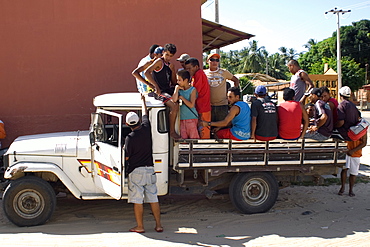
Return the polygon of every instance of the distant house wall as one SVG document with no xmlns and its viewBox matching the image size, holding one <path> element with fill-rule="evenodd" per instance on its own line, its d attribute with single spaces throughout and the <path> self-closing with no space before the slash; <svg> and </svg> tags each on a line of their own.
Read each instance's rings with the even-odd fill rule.
<svg viewBox="0 0 370 247">
<path fill-rule="evenodd" d="M 136 83 L 130 72 L 137 66 L 140 59 L 146 55 L 150 46 L 154 43 L 162 45 L 169 43 L 177 44 L 178 52 L 173 60 L 178 69 L 179 63 L 175 60 L 181 53 L 186 52 L 198 59 L 202 59 L 202 30 L 200 0 L 179 1 L 167 0 L 65 0 L 61 1 L 49 0 L 13 0 L 0 2 L 0 35 L 1 39 L 0 54 L 0 70 L 1 90 L 0 119 L 4 121 L 8 136 L 2 143 L 6 147 L 18 136 L 22 135 L 49 132 L 88 129 L 90 119 L 89 115 L 94 109 L 92 102 L 93 97 L 100 94 L 111 92 L 136 91 Z"/>
</svg>

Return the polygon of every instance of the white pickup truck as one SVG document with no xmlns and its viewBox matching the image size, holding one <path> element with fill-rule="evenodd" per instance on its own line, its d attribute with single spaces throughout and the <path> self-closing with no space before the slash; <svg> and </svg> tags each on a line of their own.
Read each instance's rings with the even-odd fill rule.
<svg viewBox="0 0 370 247">
<path fill-rule="evenodd" d="M 4 156 L 3 178 L 0 177 L 2 188 L 4 192 L 2 200 L 4 213 L 10 221 L 19 226 L 28 226 L 44 224 L 51 218 L 56 205 L 56 195 L 60 192 L 69 193 L 81 200 L 108 199 L 127 199 L 127 181 L 124 170 L 124 155 L 123 148 L 126 135 L 131 131 L 125 124 L 125 114 L 129 111 L 141 112 L 141 99 L 139 93 L 112 93 L 95 97 L 93 102 L 97 111 L 91 115 L 90 130 L 25 136 L 19 137 L 12 143 Z M 243 213 L 259 213 L 268 211 L 275 203 L 278 195 L 279 187 L 285 186 L 291 182 L 306 179 L 319 179 L 322 174 L 337 174 L 337 167 L 344 164 L 344 156 L 345 144 L 337 141 L 287 141 L 278 139 L 270 142 L 219 140 L 182 140 L 174 142 L 169 136 L 168 113 L 165 106 L 161 102 L 147 96 L 146 101 L 149 111 L 149 117 L 152 126 L 153 154 L 159 195 L 193 193 L 203 193 L 209 196 L 218 192 L 228 192 L 233 205 Z"/>
</svg>

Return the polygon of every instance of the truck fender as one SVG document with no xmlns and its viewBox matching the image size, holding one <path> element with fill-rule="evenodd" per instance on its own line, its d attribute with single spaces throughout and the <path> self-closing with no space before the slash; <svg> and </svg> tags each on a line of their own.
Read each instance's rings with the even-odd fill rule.
<svg viewBox="0 0 370 247">
<path fill-rule="evenodd" d="M 53 163 L 47 163 L 27 162 L 20 162 L 18 163 L 7 168 L 7 169 L 4 174 L 4 178 L 7 179 L 15 179 L 19 173 L 23 173 L 27 172 L 31 173 L 36 172 L 48 172 L 52 173 L 60 179 L 60 180 L 66 187 L 76 198 L 80 198 L 81 194 L 81 193 L 78 189 L 74 184 L 63 171 L 60 167 Z"/>
</svg>

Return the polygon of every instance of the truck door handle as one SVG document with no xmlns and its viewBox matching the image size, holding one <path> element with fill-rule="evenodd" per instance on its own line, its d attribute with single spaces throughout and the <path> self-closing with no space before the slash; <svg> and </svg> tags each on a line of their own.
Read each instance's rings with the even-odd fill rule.
<svg viewBox="0 0 370 247">
<path fill-rule="evenodd" d="M 113 170 L 117 172 L 119 172 L 118 168 L 114 166 L 113 165 Z"/>
</svg>

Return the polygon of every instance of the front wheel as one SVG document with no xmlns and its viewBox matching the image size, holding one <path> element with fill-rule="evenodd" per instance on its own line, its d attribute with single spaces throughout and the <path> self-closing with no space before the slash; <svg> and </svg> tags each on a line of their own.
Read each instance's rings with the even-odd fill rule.
<svg viewBox="0 0 370 247">
<path fill-rule="evenodd" d="M 250 214 L 258 213 L 262 213 L 267 211 L 272 208 L 276 201 L 278 194 L 278 190 L 279 190 L 277 181 L 274 175 L 265 171 L 260 173 L 240 173 L 235 175 L 232 180 L 230 184 L 229 191 L 231 201 L 236 208 L 243 213 Z"/>
<path fill-rule="evenodd" d="M 48 221 L 55 210 L 56 200 L 55 194 L 53 188 L 44 180 L 40 178 L 32 176 L 26 176 L 10 182 L 3 195 L 3 210 L 8 219 L 17 226 L 29 226 L 42 225 Z"/>
</svg>

